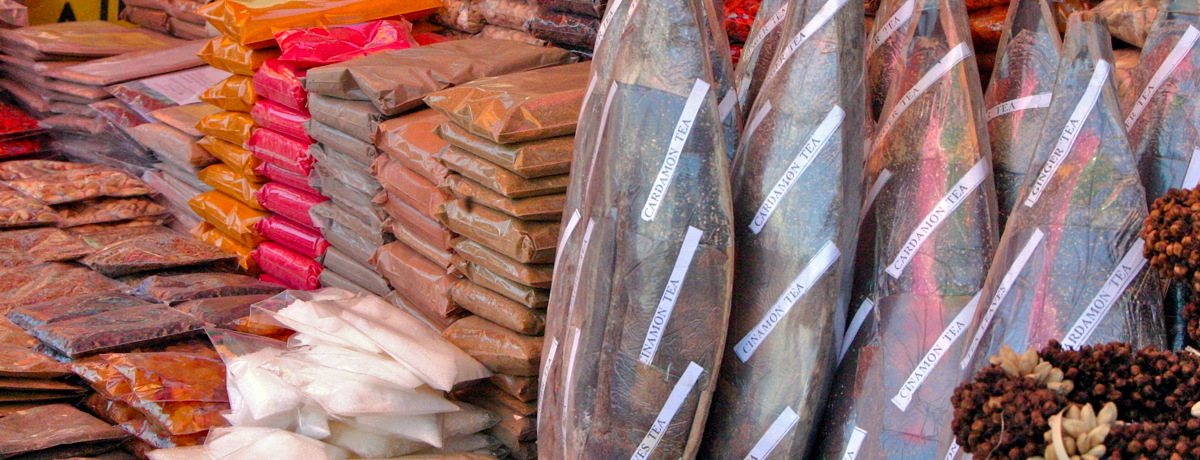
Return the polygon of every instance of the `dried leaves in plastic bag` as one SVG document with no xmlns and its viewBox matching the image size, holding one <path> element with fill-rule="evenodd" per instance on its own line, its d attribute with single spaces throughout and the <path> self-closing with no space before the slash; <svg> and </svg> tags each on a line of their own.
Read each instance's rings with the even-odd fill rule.
<svg viewBox="0 0 1200 460">
<path fill-rule="evenodd" d="M 82 259 L 81 263 L 107 276 L 115 277 L 138 272 L 190 266 L 202 266 L 206 268 L 213 268 L 232 265 L 234 259 L 231 255 L 208 244 L 185 235 L 172 231 L 149 235 L 110 245 Z"/>
<path fill-rule="evenodd" d="M 204 193 L 189 201 L 189 205 L 200 217 L 237 242 L 252 248 L 266 240 L 253 228 L 256 223 L 269 215 L 269 213 L 256 210 L 218 191 Z"/>
<path fill-rule="evenodd" d="M 275 294 L 285 289 L 281 286 L 257 280 L 249 276 L 225 273 L 201 273 L 173 276 L 154 276 L 143 280 L 128 293 L 144 298 L 168 303 L 207 298 L 238 295 Z"/>
<path fill-rule="evenodd" d="M 866 51 L 868 102 L 872 110 L 872 119 L 879 121 L 887 114 L 882 113 L 893 85 L 903 67 L 904 56 L 908 47 L 908 31 L 910 27 L 910 22 L 919 0 L 881 0 L 874 25 Z"/>
<path fill-rule="evenodd" d="M 6 312 L 16 307 L 68 297 L 94 293 L 120 291 L 128 287 L 124 284 L 83 267 L 55 262 L 0 270 L 0 291 L 6 294 L 0 301 L 0 312 Z"/>
<path fill-rule="evenodd" d="M 130 198 L 107 198 L 69 203 L 56 208 L 62 219 L 56 224 L 60 227 L 65 228 L 84 225 L 127 221 L 129 220 L 158 217 L 161 223 L 169 213 L 169 210 L 151 199 L 144 197 L 134 197 Z"/>
<path fill-rule="evenodd" d="M 202 299 L 188 301 L 172 306 L 177 310 L 188 314 L 219 327 L 225 327 L 237 320 L 251 315 L 251 305 L 272 297 L 268 294 L 254 294 L 252 295 L 241 295 Z"/>
<path fill-rule="evenodd" d="M 47 324 L 30 330 L 31 334 L 53 349 L 72 358 L 106 352 L 119 351 L 168 341 L 192 335 L 203 327 L 203 322 L 191 316 L 172 310 L 163 304 L 120 309 L 89 316 Z"/>
<path fill-rule="evenodd" d="M 91 253 L 93 249 L 74 236 L 62 230 L 51 228 L 39 228 L 37 229 L 15 230 L 0 232 L 0 267 L 14 267 L 47 262 L 70 261 Z"/>
<path fill-rule="evenodd" d="M 0 419 L 0 454 L 9 457 L 24 453 L 31 453 L 61 446 L 101 443 L 114 443 L 92 453 L 101 453 L 112 448 L 116 443 L 130 436 L 125 432 L 66 404 L 53 404 L 19 411 Z"/>
<path fill-rule="evenodd" d="M 149 305 L 149 302 L 118 292 L 104 292 L 63 298 L 48 301 L 19 307 L 9 312 L 7 316 L 13 323 L 25 329 L 30 329 L 48 324 L 122 309 Z"/>
</svg>

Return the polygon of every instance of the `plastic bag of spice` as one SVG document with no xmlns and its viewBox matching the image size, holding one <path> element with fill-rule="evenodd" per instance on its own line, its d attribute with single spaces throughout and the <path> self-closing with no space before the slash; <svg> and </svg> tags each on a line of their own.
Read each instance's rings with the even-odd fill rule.
<svg viewBox="0 0 1200 460">
<path fill-rule="evenodd" d="M 251 77 L 239 75 L 234 75 L 219 82 L 205 90 L 199 97 L 201 101 L 211 104 L 227 111 L 250 112 L 259 98 L 253 87 L 253 81 Z"/>
<path fill-rule="evenodd" d="M 272 182 L 264 185 L 259 191 L 258 198 L 264 207 L 271 211 L 288 218 L 300 224 L 313 228 L 318 228 L 317 223 L 310 215 L 311 208 L 317 204 L 329 200 L 325 197 L 311 194 L 277 183 Z"/>
<path fill-rule="evenodd" d="M 73 260 L 91 253 L 95 250 L 73 235 L 62 230 L 51 228 L 36 228 L 38 229 L 15 230 L 0 232 L 0 266 L 5 268 L 49 262 L 66 261 Z"/>
<path fill-rule="evenodd" d="M 392 227 L 403 227 L 409 232 L 422 241 L 433 246 L 441 252 L 448 252 L 451 248 L 451 241 L 454 235 L 436 220 L 428 217 L 404 201 L 387 192 L 376 196 L 375 201 L 391 219 Z"/>
<path fill-rule="evenodd" d="M 980 54 L 987 50 L 995 50 L 1000 40 L 1002 33 L 1007 30 L 1004 26 L 1007 15 L 1008 5 L 1001 5 L 971 12 L 969 18 L 972 35 L 972 43 Z"/>
<path fill-rule="evenodd" d="M 250 114 L 258 125 L 286 135 L 294 139 L 310 143 L 315 142 L 307 134 L 303 124 L 310 119 L 309 115 L 270 100 L 263 100 L 255 105 Z"/>
<path fill-rule="evenodd" d="M 177 129 L 162 123 L 146 123 L 128 129 L 128 133 L 141 145 L 166 158 L 171 158 L 175 164 L 203 167 L 218 162 L 218 160 L 197 144 L 197 139 Z"/>
<path fill-rule="evenodd" d="M 101 165 L 87 165 L 89 167 L 57 171 L 47 171 L 43 174 L 27 178 L 16 178 L 4 181 L 5 185 L 41 202 L 52 205 L 103 197 L 127 197 L 152 194 L 153 190 L 142 181 L 121 171 Z"/>
<path fill-rule="evenodd" d="M 450 119 L 437 110 L 427 109 L 400 116 L 382 123 L 378 126 L 378 148 L 404 167 L 414 171 L 435 184 L 440 184 L 448 174 L 448 170 L 436 157 L 448 144 L 436 134 L 437 127 Z"/>
<path fill-rule="evenodd" d="M 317 142 L 321 144 L 323 149 L 331 150 L 350 158 L 356 163 L 355 168 L 366 167 L 369 171 L 369 166 L 380 153 L 374 144 L 355 138 L 326 124 L 313 120 L 309 120 L 304 124 L 307 134 Z"/>
<path fill-rule="evenodd" d="M 17 325 L 25 329 L 30 329 L 47 324 L 128 308 L 150 305 L 146 301 L 124 294 L 116 292 L 102 292 L 62 298 L 15 308 L 7 314 L 7 318 Z"/>
<path fill-rule="evenodd" d="M 82 402 L 82 406 L 102 419 L 135 436 L 139 441 L 160 449 L 182 446 L 195 446 L 202 443 L 206 433 L 183 435 L 173 435 L 163 428 L 154 423 L 150 422 L 149 418 L 124 401 L 112 399 L 107 399 L 97 393 L 89 396 Z M 122 460 L 126 457 L 113 457 L 114 452 L 124 452 L 118 450 L 94 458 L 104 460 Z"/>
<path fill-rule="evenodd" d="M 279 59 L 303 68 L 315 67 L 344 61 L 383 51 L 404 49 L 418 45 L 411 33 L 412 25 L 405 20 L 380 20 L 345 26 L 300 28 L 280 31 L 275 33 L 276 41 L 283 52 Z"/>
<path fill-rule="evenodd" d="M 1173 1 L 1165 3 L 1154 28 L 1150 33 L 1130 85 L 1131 89 L 1122 100 L 1131 148 L 1139 163 L 1140 174 L 1148 203 L 1167 194 L 1170 188 L 1195 188 L 1197 180 L 1191 171 L 1200 154 L 1196 149 L 1200 140 L 1200 101 L 1194 69 L 1200 66 L 1200 5 L 1188 1 Z"/>
<path fill-rule="evenodd" d="M 1020 188 L 1029 169 L 1040 130 L 1051 99 L 1061 46 L 1061 42 L 1049 3 L 1043 0 L 1017 0 L 1011 4 L 1004 34 L 1001 38 L 991 81 L 984 98 L 998 199 L 1000 228 L 1004 230 L 1008 218 L 1017 204 Z"/>
<path fill-rule="evenodd" d="M 376 140 L 376 134 L 379 126 L 387 117 L 377 109 L 370 102 L 349 100 L 320 95 L 309 87 L 310 94 L 308 110 L 314 120 L 361 141 L 372 143 Z"/>
<path fill-rule="evenodd" d="M 248 274 L 255 275 L 259 273 L 257 264 L 252 257 L 252 248 L 244 245 L 227 236 L 211 224 L 207 222 L 201 222 L 198 226 L 192 229 L 190 233 L 197 238 L 237 257 L 239 267 Z"/>
<path fill-rule="evenodd" d="M 250 114 L 232 111 L 226 111 L 204 117 L 194 126 L 204 134 L 239 146 L 246 146 L 254 132 L 258 130 L 260 126 Z"/>
<path fill-rule="evenodd" d="M 210 269 L 233 264 L 233 256 L 217 249 L 206 243 L 176 232 L 161 232 L 109 245 L 80 260 L 81 263 L 107 276 L 115 277 L 140 272 L 190 266 L 203 266 Z"/>
<path fill-rule="evenodd" d="M 154 222 L 150 219 L 138 219 L 127 222 L 99 224 L 80 226 L 66 230 L 92 248 L 101 249 L 110 245 L 120 243 L 149 235 L 153 235 L 161 233 L 172 233 L 172 230 Z"/>
<path fill-rule="evenodd" d="M 149 198 L 143 197 L 131 198 L 105 198 L 76 202 L 58 206 L 56 210 L 62 219 L 55 225 L 61 228 L 66 228 L 84 225 L 118 222 L 140 219 L 154 219 L 159 222 L 164 222 L 170 213 L 168 209 Z"/>
<path fill-rule="evenodd" d="M 120 291 L 128 287 L 124 284 L 83 267 L 55 262 L 0 270 L 0 291 L 7 293 L 0 301 L 0 312 L 6 312 L 16 307 L 68 297 L 94 293 Z"/>
<path fill-rule="evenodd" d="M 1161 280 L 1153 269 L 1145 269 L 1144 241 L 1137 237 L 1147 216 L 1144 193 L 1136 173 L 1137 161 L 1126 140 L 1113 76 L 1111 46 L 1101 16 L 1085 12 L 1071 15 L 1051 103 L 1021 196 L 1012 215 L 982 295 L 988 308 L 981 307 L 971 328 L 971 353 L 962 360 L 961 367 L 973 373 L 987 364 L 986 357 L 997 355 L 1002 345 L 1022 350 L 1059 339 L 1066 349 L 1116 341 L 1130 343 L 1135 349 L 1167 346 L 1162 310 Z"/>
<path fill-rule="evenodd" d="M 255 73 L 253 79 L 256 94 L 260 97 L 271 100 L 298 111 L 307 112 L 307 94 L 302 83 L 307 71 L 300 68 L 295 65 L 276 59 L 266 61 Z"/>
<path fill-rule="evenodd" d="M 290 172 L 307 177 L 311 172 L 313 160 L 307 153 L 308 144 L 269 129 L 257 129 L 247 143 L 247 148 L 258 158 L 262 161 L 279 167 Z"/>
<path fill-rule="evenodd" d="M 474 8 L 474 4 L 480 0 L 449 0 L 443 2 L 443 7 L 439 9 L 430 19 L 437 24 L 452 28 L 470 34 L 477 34 L 482 30 L 485 24 L 485 20 L 481 14 Z"/>
<path fill-rule="evenodd" d="M 259 68 L 268 60 L 278 58 L 282 52 L 277 48 L 271 47 L 260 49 L 253 49 L 243 46 L 226 36 L 219 36 L 208 41 L 203 48 L 197 55 L 210 65 L 218 69 L 235 74 L 252 77 Z"/>
<path fill-rule="evenodd" d="M 312 207 L 311 213 L 320 225 L 322 235 L 328 239 L 332 245 L 342 250 L 351 256 L 355 260 L 365 264 L 378 247 L 392 241 L 382 226 L 376 227 L 353 216 L 330 200 Z"/>
<path fill-rule="evenodd" d="M 563 44 L 582 48 L 591 49 L 594 45 L 600 21 L 595 17 L 572 14 L 544 9 L 540 9 L 535 16 L 528 20 L 525 26 L 520 30 L 525 30 L 535 37 L 557 44 Z"/>
<path fill-rule="evenodd" d="M 1160 2 L 1149 0 L 1104 0 L 1091 9 L 1104 19 L 1112 36 L 1140 48 L 1144 47 L 1146 39 L 1154 23 Z"/>
<path fill-rule="evenodd" d="M 266 239 L 256 231 L 254 227 L 257 222 L 270 215 L 270 213 L 256 210 L 218 191 L 212 191 L 200 195 L 189 201 L 189 205 L 196 214 L 235 241 L 243 245 L 253 248 Z"/>
<path fill-rule="evenodd" d="M 169 16 L 165 11 L 143 8 L 132 6 L 128 6 L 122 9 L 118 17 L 122 20 L 130 22 L 144 28 L 167 34 L 169 33 Z"/>
<path fill-rule="evenodd" d="M 533 401 L 537 399 L 537 392 L 538 382 L 536 376 L 516 376 L 505 374 L 497 374 L 492 376 L 489 381 L 504 391 L 522 401 Z"/>
<path fill-rule="evenodd" d="M 436 264 L 400 242 L 394 242 L 383 246 L 373 255 L 370 264 L 375 267 L 378 273 L 388 280 L 395 290 L 406 300 L 410 302 L 419 310 L 435 318 L 448 318 L 457 313 L 459 307 L 450 301 L 448 292 L 450 286 L 456 278 L 446 273 L 446 267 Z"/>
<path fill-rule="evenodd" d="M 268 163 L 261 163 L 255 168 L 256 173 L 272 182 L 277 182 L 299 190 L 314 194 L 320 194 L 317 190 L 311 187 L 309 183 L 309 178 Z"/>
<path fill-rule="evenodd" d="M 172 310 L 164 305 L 149 305 L 138 307 L 132 307 L 69 320 L 61 321 L 37 327 L 28 332 L 56 351 L 73 358 L 100 353 L 124 350 L 174 340 L 194 334 L 203 327 L 204 323 L 191 316 Z"/>
<path fill-rule="evenodd" d="M 541 358 L 542 342 L 540 337 L 526 336 L 507 329 L 478 316 L 471 316 L 460 320 L 449 326 L 443 334 L 444 337 L 493 371 L 514 375 L 527 376 L 536 375 Z"/>
<path fill-rule="evenodd" d="M 599 17 L 604 16 L 607 0 L 537 0 L 537 4 L 547 9 L 570 12 L 593 17 Z"/>
<path fill-rule="evenodd" d="M 484 39 L 514 41 L 520 42 L 536 46 L 543 47 L 551 46 L 549 42 L 538 38 L 529 33 L 522 30 L 510 29 L 498 26 L 490 25 L 486 25 L 479 34 L 469 37 L 472 39 Z"/>
<path fill-rule="evenodd" d="M 272 297 L 266 294 L 257 294 L 255 295 L 246 295 L 194 300 L 176 304 L 173 308 L 198 318 L 211 324 L 223 327 L 230 324 L 235 320 L 249 316 L 251 312 L 251 305 Z"/>
<path fill-rule="evenodd" d="M 544 309 L 548 306 L 549 294 L 549 289 L 533 288 L 511 280 L 477 264 L 464 260 L 457 260 L 455 263 L 457 268 L 471 281 L 479 286 L 500 294 L 530 308 Z"/>
<path fill-rule="evenodd" d="M 547 195 L 560 194 L 566 192 L 569 179 L 567 174 L 527 179 L 500 167 L 484 159 L 453 146 L 443 150 L 439 155 L 439 159 L 452 170 L 508 198 L 523 198 Z"/>
<path fill-rule="evenodd" d="M 353 260 L 350 256 L 335 248 L 330 248 L 325 254 L 323 261 L 326 270 L 322 272 L 322 283 L 327 274 L 334 273 L 361 288 L 377 295 L 385 295 L 391 291 L 387 281 L 371 267 L 361 262 Z"/>
<path fill-rule="evenodd" d="M 487 77 L 569 63 L 575 59 L 566 50 L 540 47 L 517 42 L 498 40 L 454 41 L 403 50 L 384 52 L 311 70 L 305 82 L 306 88 L 311 92 L 347 99 L 371 101 L 377 109 L 387 115 L 395 115 L 420 106 L 422 98 L 429 94 L 457 84 L 461 84 Z"/>
<path fill-rule="evenodd" d="M 443 187 L 451 191 L 455 197 L 473 204 L 483 205 L 523 220 L 548 221 L 555 221 L 561 219 L 566 198 L 565 194 L 546 195 L 523 198 L 511 198 L 505 197 L 478 183 L 457 174 L 452 174 L 446 180 Z"/>
<path fill-rule="evenodd" d="M 132 391 L 131 396 L 140 400 L 158 402 L 181 401 L 228 402 L 229 397 L 226 391 L 225 380 L 225 367 L 217 356 L 207 356 L 189 353 L 165 352 L 148 352 L 146 353 L 124 353 L 106 354 L 101 357 L 111 365 L 113 369 L 129 380 Z"/>
<path fill-rule="evenodd" d="M 160 109 L 199 102 L 200 96 L 206 89 L 228 78 L 230 73 L 210 67 L 199 67 L 194 69 L 113 85 L 106 88 L 115 98 L 128 105 L 143 116 Z"/>
<path fill-rule="evenodd" d="M 751 109 L 756 100 L 759 90 L 775 56 L 778 51 L 784 26 L 784 21 L 788 15 L 788 8 L 792 2 L 785 0 L 765 0 L 759 7 L 753 21 L 753 25 L 749 30 L 732 78 L 738 95 L 741 118 L 749 122 Z"/>
<path fill-rule="evenodd" d="M 147 278 L 132 289 L 129 293 L 136 296 L 168 303 L 207 298 L 240 295 L 265 294 L 275 294 L 283 290 L 282 286 L 262 282 L 248 276 L 228 273 L 199 273 L 173 276 L 154 276 Z"/>
<path fill-rule="evenodd" d="M 359 295 L 368 295 L 372 294 L 379 295 L 372 292 L 337 273 L 332 269 L 325 265 L 325 269 L 320 273 L 319 280 L 323 287 L 341 289 Z M 390 288 L 384 291 L 385 296 Z"/>
<path fill-rule="evenodd" d="M 450 287 L 450 296 L 453 301 L 467 310 L 481 317 L 513 331 L 527 335 L 540 335 L 544 329 L 545 311 L 531 309 L 499 294 L 479 286 L 467 280 L 458 280 Z"/>
<path fill-rule="evenodd" d="M 96 455 L 115 448 L 119 442 L 129 437 L 127 433 L 67 404 L 52 404 L 17 411 L 0 420 L 0 453 L 11 458 L 21 454 L 45 454 L 50 458 L 66 458 L 61 455 L 74 456 L 70 451 L 55 453 L 55 448 L 73 448 L 82 455 Z"/>
<path fill-rule="evenodd" d="M 558 137 L 535 141 L 504 145 L 498 145 L 486 139 L 470 133 L 453 123 L 444 123 L 438 129 L 438 134 L 446 141 L 452 145 L 483 158 L 522 177 L 529 179 L 568 173 L 570 168 L 574 138 L 570 137 Z"/>
<path fill-rule="evenodd" d="M 263 184 L 251 182 L 244 176 L 235 171 L 226 164 L 216 164 L 206 168 L 199 173 L 200 180 L 221 192 L 252 208 L 262 211 L 268 211 L 258 201 L 257 196 Z"/>
<path fill-rule="evenodd" d="M 7 49 L 7 54 L 22 55 L 33 59 L 48 60 L 43 58 L 51 56 L 103 57 L 144 50 L 161 48 L 179 44 L 179 40 L 151 31 L 124 27 L 111 22 L 99 21 L 82 21 L 39 25 L 16 29 L 0 31 L 0 39 Z"/>
<path fill-rule="evenodd" d="M 538 13 L 538 6 L 536 0 L 478 0 L 473 7 L 482 16 L 487 24 L 518 30 L 526 30 L 526 23 Z"/>
<path fill-rule="evenodd" d="M 331 4 L 313 4 L 300 1 L 288 1 L 254 5 L 238 4 L 210 4 L 197 10 L 197 14 L 203 17 L 222 35 L 226 36 L 243 45 L 259 48 L 274 39 L 276 31 L 320 25 L 326 27 L 359 23 L 398 16 L 413 14 L 420 18 L 420 13 L 431 11 L 441 5 L 437 0 L 402 1 L 398 0 L 386 0 L 376 2 L 354 1 Z"/>
<path fill-rule="evenodd" d="M 549 288 L 551 283 L 553 268 L 553 264 L 524 264 L 513 259 L 472 240 L 465 238 L 458 238 L 453 243 L 456 254 L 461 259 L 488 269 L 495 273 L 529 287 L 540 288 Z"/>
<path fill-rule="evenodd" d="M 429 241 L 420 235 L 419 230 L 411 228 L 392 219 L 385 220 L 385 225 L 395 238 L 417 252 L 439 265 L 449 269 L 453 267 L 454 257 L 450 250 L 442 248 L 437 242 Z M 446 235 L 446 239 L 453 238 L 454 234 L 448 231 L 440 230 Z M 421 220 L 428 220 L 422 216 Z M 434 222 L 435 226 L 441 228 Z"/>
<path fill-rule="evenodd" d="M 273 242 L 268 241 L 258 246 L 254 251 L 254 257 L 263 272 L 277 279 L 290 289 L 313 290 L 320 287 L 319 275 L 322 269 L 321 265 L 313 260 Z"/>
<path fill-rule="evenodd" d="M 196 67 L 204 63 L 195 55 L 203 45 L 203 41 L 191 41 L 179 46 L 150 49 L 77 63 L 69 63 L 63 67 L 47 71 L 45 75 L 55 78 L 87 85 L 102 86 Z"/>
<path fill-rule="evenodd" d="M 558 222 L 528 222 L 513 218 L 502 213 L 480 206 L 466 208 L 456 201 L 444 205 L 441 219 L 451 230 L 476 242 L 484 245 L 522 263 L 549 263 L 554 261 L 560 226 Z"/>
<path fill-rule="evenodd" d="M 434 184 L 416 172 L 383 155 L 377 158 L 372 167 L 372 172 L 384 189 L 390 193 L 392 197 L 398 198 L 421 212 L 425 216 L 436 219 L 437 213 L 440 207 L 451 199 L 448 194 L 442 191 Z"/>
<path fill-rule="evenodd" d="M 273 215 L 261 221 L 256 225 L 256 229 L 266 238 L 312 259 L 321 259 L 329 247 L 328 241 L 317 231 L 294 222 L 281 216 Z"/>
<path fill-rule="evenodd" d="M 309 148 L 309 155 L 313 157 L 316 162 L 314 166 L 314 176 L 309 182 L 317 180 L 315 176 L 319 175 L 323 179 L 332 180 L 343 186 L 368 195 L 368 200 L 383 189 L 377 180 L 371 175 L 369 166 L 359 163 L 353 158 L 318 144 L 312 144 Z"/>
<path fill-rule="evenodd" d="M 261 173 L 258 168 L 264 164 L 248 150 L 226 141 L 208 135 L 196 143 L 235 172 L 245 177 L 250 181 L 259 183 L 268 181 L 268 176 Z"/>
<path fill-rule="evenodd" d="M 908 33 L 915 8 L 919 6 L 917 0 L 881 0 L 872 31 L 867 45 L 866 58 L 867 66 L 866 71 L 868 90 L 868 102 L 872 110 L 872 119 L 878 121 L 887 114 L 882 113 L 894 81 L 899 75 L 908 45 Z"/>
<path fill-rule="evenodd" d="M 14 378 L 30 378 L 47 379 L 64 377 L 72 373 L 61 364 L 46 356 L 24 347 L 4 344 L 0 346 L 0 376 Z"/>
<path fill-rule="evenodd" d="M 186 135 L 198 138 L 205 135 L 195 127 L 203 118 L 221 112 L 221 109 L 210 104 L 204 103 L 197 103 L 163 109 L 151 112 L 150 117 L 154 120 L 181 131 Z"/>
</svg>

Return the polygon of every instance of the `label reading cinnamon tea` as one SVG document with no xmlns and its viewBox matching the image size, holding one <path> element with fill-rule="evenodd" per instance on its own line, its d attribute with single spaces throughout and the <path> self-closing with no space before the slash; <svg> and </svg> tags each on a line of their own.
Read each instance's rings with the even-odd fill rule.
<svg viewBox="0 0 1200 460">
<path fill-rule="evenodd" d="M 959 313 L 946 328 L 928 352 L 924 355 L 896 395 L 891 400 L 902 412 L 906 410 L 916 392 L 924 381 L 928 377 L 944 355 L 954 343 L 968 328 L 973 318 L 979 302 L 980 292 L 976 294 Z"/>
<path fill-rule="evenodd" d="M 704 232 L 698 229 L 689 226 L 674 266 L 653 316 L 639 356 L 639 361 L 647 366 L 651 364 L 664 334 L 694 256 Z"/>
<path fill-rule="evenodd" d="M 759 346 L 793 307 L 834 263 L 840 255 L 839 250 L 833 242 L 827 241 L 793 280 L 769 310 L 764 317 L 734 348 L 735 353 L 742 362 L 747 362 Z"/>
</svg>

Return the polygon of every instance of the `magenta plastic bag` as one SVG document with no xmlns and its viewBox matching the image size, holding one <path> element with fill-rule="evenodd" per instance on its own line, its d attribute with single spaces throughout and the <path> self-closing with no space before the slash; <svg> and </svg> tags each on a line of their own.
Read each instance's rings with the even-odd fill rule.
<svg viewBox="0 0 1200 460">
<path fill-rule="evenodd" d="M 265 62 L 254 75 L 253 80 L 255 92 L 259 97 L 271 100 L 300 111 L 307 113 L 307 93 L 304 89 L 301 79 L 305 77 L 307 71 L 292 64 L 277 59 L 273 59 Z"/>
<path fill-rule="evenodd" d="M 279 59 L 298 68 L 308 68 L 345 61 L 383 51 L 405 49 L 418 45 L 411 33 L 412 26 L 408 21 L 402 20 L 381 20 L 345 26 L 326 28 L 318 27 L 283 30 L 275 34 L 276 41 L 283 52 Z"/>
<path fill-rule="evenodd" d="M 304 177 L 309 177 L 314 161 L 308 153 L 308 144 L 285 135 L 271 129 L 257 129 L 247 143 L 247 147 L 253 155 L 263 161 Z"/>
<path fill-rule="evenodd" d="M 315 141 L 308 135 L 304 127 L 304 122 L 312 118 L 308 113 L 295 110 L 284 105 L 271 100 L 260 100 L 253 108 L 250 114 L 260 127 L 267 128 L 301 141 L 311 144 Z"/>
<path fill-rule="evenodd" d="M 308 193 L 279 183 L 268 183 L 261 188 L 257 197 L 261 205 L 270 211 L 288 218 L 299 224 L 315 229 L 319 227 L 311 217 L 309 211 L 314 206 L 329 199 L 325 197 Z"/>
<path fill-rule="evenodd" d="M 308 183 L 308 178 L 303 176 L 268 163 L 261 163 L 254 171 L 265 176 L 271 181 L 280 183 L 310 193 L 319 195 L 319 192 L 311 187 Z"/>
<path fill-rule="evenodd" d="M 272 215 L 256 223 L 256 230 L 268 239 L 309 258 L 317 259 L 323 257 L 330 245 L 328 241 L 317 231 L 296 223 L 279 215 Z"/>
<path fill-rule="evenodd" d="M 314 290 L 320 287 L 319 275 L 323 269 L 319 263 L 281 245 L 273 242 L 264 242 L 253 251 L 253 256 L 264 273 L 290 289 L 305 290 Z"/>
</svg>

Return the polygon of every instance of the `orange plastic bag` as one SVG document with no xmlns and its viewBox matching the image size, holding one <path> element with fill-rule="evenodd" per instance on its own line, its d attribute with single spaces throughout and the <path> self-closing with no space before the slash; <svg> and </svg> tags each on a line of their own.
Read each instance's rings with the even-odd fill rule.
<svg viewBox="0 0 1200 460">
<path fill-rule="evenodd" d="M 256 47 L 270 46 L 266 42 L 273 42 L 274 34 L 278 31 L 303 27 L 345 25 L 404 15 L 413 18 L 442 6 L 441 0 L 259 0 L 249 4 L 238 2 L 216 2 L 197 10 L 198 14 L 206 18 L 211 25 L 224 35 L 241 44 Z"/>
<path fill-rule="evenodd" d="M 206 168 L 198 174 L 200 180 L 218 190 L 248 206 L 261 211 L 267 211 L 259 202 L 256 197 L 263 184 L 249 181 L 246 177 L 224 164 L 216 164 Z"/>
<path fill-rule="evenodd" d="M 251 49 L 241 45 L 226 36 L 212 38 L 197 55 L 213 67 L 238 75 L 253 76 L 255 72 L 266 60 L 278 58 L 282 52 L 277 48 Z"/>
<path fill-rule="evenodd" d="M 251 115 L 243 112 L 231 111 L 226 111 L 204 117 L 197 123 L 196 128 L 204 134 L 229 142 L 237 146 L 244 147 L 253 133 L 259 126 Z"/>
<path fill-rule="evenodd" d="M 244 245 L 228 237 L 211 224 L 207 222 L 202 222 L 190 231 L 192 235 L 201 240 L 213 245 L 226 252 L 233 254 L 237 257 L 239 267 L 248 274 L 255 276 L 261 273 L 256 262 L 252 256 L 252 248 Z"/>
<path fill-rule="evenodd" d="M 241 244 L 253 248 L 267 240 L 255 230 L 255 224 L 271 214 L 253 209 L 218 191 L 212 191 L 201 194 L 189 201 L 189 206 L 203 219 L 232 239 Z"/>
<path fill-rule="evenodd" d="M 233 75 L 204 91 L 200 96 L 200 100 L 227 111 L 232 111 L 249 113 L 259 98 L 254 89 L 252 77 L 240 75 Z"/>
<path fill-rule="evenodd" d="M 133 396 L 141 400 L 158 402 L 181 401 L 229 402 L 225 384 L 225 367 L 219 358 L 186 353 L 162 352 L 150 353 L 121 353 L 100 355 L 123 376 L 130 381 Z"/>
<path fill-rule="evenodd" d="M 260 183 L 267 182 L 268 178 L 256 170 L 263 163 L 248 150 L 231 143 L 212 137 L 206 137 L 198 141 L 199 145 L 236 172 L 252 182 Z"/>
</svg>

